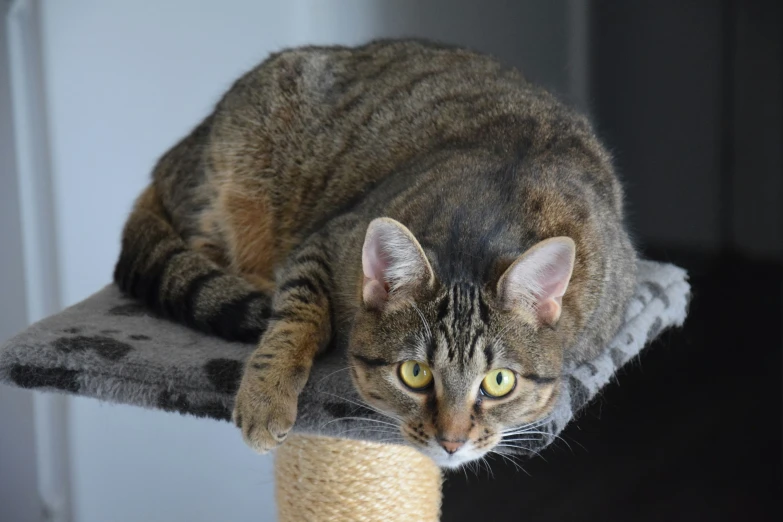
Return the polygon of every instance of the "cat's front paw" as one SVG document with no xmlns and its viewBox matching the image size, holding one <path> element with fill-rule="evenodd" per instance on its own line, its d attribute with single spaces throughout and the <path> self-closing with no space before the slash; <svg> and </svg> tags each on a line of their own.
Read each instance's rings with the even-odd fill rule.
<svg viewBox="0 0 783 522">
<path fill-rule="evenodd" d="M 246 375 L 243 379 L 236 397 L 233 415 L 233 421 L 242 432 L 245 442 L 258 453 L 265 453 L 279 446 L 286 438 L 293 426 L 297 415 L 298 392 L 285 385 L 270 386 L 254 377 Z"/>
</svg>

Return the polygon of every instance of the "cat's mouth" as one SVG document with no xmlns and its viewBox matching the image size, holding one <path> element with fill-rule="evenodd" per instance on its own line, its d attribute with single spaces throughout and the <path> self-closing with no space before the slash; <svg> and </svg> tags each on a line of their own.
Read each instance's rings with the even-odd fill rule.
<svg viewBox="0 0 783 522">
<path fill-rule="evenodd" d="M 430 458 L 441 468 L 453 469 L 461 467 L 465 464 L 481 458 L 490 453 L 501 440 L 500 434 L 486 428 L 480 437 L 470 437 L 462 444 L 457 447 L 451 446 L 445 441 L 438 442 L 437 438 L 425 428 L 423 423 L 410 423 L 401 425 L 401 433 L 405 441 L 419 451 Z"/>
<path fill-rule="evenodd" d="M 459 450 L 453 453 L 449 453 L 445 451 L 436 443 L 432 442 L 424 447 L 418 446 L 418 449 L 433 460 L 439 467 L 452 469 L 458 468 L 467 463 L 478 459 L 484 456 L 488 452 L 489 448 L 485 447 L 478 449 L 473 442 L 468 441 Z"/>
<path fill-rule="evenodd" d="M 422 433 L 415 436 L 403 430 L 404 438 L 410 444 L 419 451 L 433 460 L 439 467 L 452 469 L 461 467 L 465 464 L 481 458 L 493 450 L 499 440 L 486 440 L 490 437 L 485 437 L 479 440 L 468 440 L 455 451 L 448 451 L 434 438 L 427 437 Z"/>
</svg>

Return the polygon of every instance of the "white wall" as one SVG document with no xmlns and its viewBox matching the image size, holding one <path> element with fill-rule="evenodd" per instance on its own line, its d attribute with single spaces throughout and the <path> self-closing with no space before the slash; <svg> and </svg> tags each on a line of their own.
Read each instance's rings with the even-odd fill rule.
<svg viewBox="0 0 783 522">
<path fill-rule="evenodd" d="M 120 229 L 134 198 L 144 187 L 156 158 L 208 113 L 214 103 L 235 78 L 275 49 L 305 43 L 358 43 L 377 36 L 426 36 L 463 43 L 496 53 L 516 64 L 526 64 L 530 76 L 567 94 L 568 78 L 565 1 L 509 2 L 436 1 L 423 6 L 416 1 L 223 1 L 41 0 L 41 28 L 59 269 L 60 295 L 64 306 L 81 300 L 108 283 L 119 251 Z M 79 399 L 69 399 L 68 435 L 73 516 L 78 522 L 199 520 L 273 520 L 271 458 L 257 456 L 244 446 L 238 433 L 231 425 Z"/>
<path fill-rule="evenodd" d="M 22 237 L 21 212 L 17 179 L 15 145 L 13 126 L 11 85 L 7 27 L 5 23 L 8 5 L 0 2 L 0 343 L 24 328 L 28 324 Z M 38 478 L 36 460 L 34 413 L 32 392 L 0 385 L 0 521 L 29 522 L 41 522 L 45 519 L 38 493 Z"/>
<path fill-rule="evenodd" d="M 247 2 L 241 13 L 221 2 L 201 3 L 187 1 L 149 2 L 62 1 L 43 1 L 42 24 L 55 201 L 62 303 L 72 305 L 108 283 L 118 254 L 120 231 L 133 199 L 146 183 L 155 159 L 202 118 L 232 80 L 268 52 L 290 42 L 296 26 L 289 6 L 277 8 L 272 2 Z M 220 520 L 230 513 L 233 520 L 269 520 L 274 517 L 270 457 L 258 457 L 247 449 L 231 425 L 73 398 L 70 406 L 69 437 L 74 519 L 81 522 L 125 521 Z"/>
</svg>

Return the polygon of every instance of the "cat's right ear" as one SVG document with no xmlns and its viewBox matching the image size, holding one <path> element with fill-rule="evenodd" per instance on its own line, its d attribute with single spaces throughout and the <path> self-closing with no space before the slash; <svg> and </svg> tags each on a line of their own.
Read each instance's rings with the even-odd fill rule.
<svg viewBox="0 0 783 522">
<path fill-rule="evenodd" d="M 431 287 L 434 283 L 434 272 L 421 246 L 414 236 L 404 225 L 390 218 L 377 218 L 370 223 L 366 233 L 362 254 L 362 264 L 364 277 L 362 297 L 365 304 L 370 309 L 383 310 L 391 299 L 410 297 L 415 290 L 426 286 Z"/>
</svg>

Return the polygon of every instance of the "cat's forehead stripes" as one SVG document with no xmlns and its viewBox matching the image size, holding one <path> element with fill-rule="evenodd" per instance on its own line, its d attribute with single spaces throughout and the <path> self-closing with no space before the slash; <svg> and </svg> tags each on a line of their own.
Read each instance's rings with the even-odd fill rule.
<svg viewBox="0 0 783 522">
<path fill-rule="evenodd" d="M 437 313 L 435 329 L 438 338 L 433 345 L 433 350 L 445 349 L 448 362 L 457 362 L 463 366 L 480 354 L 485 353 L 485 334 L 489 317 L 489 308 L 484 299 L 479 288 L 469 282 L 459 282 L 450 287 L 437 304 Z"/>
</svg>

